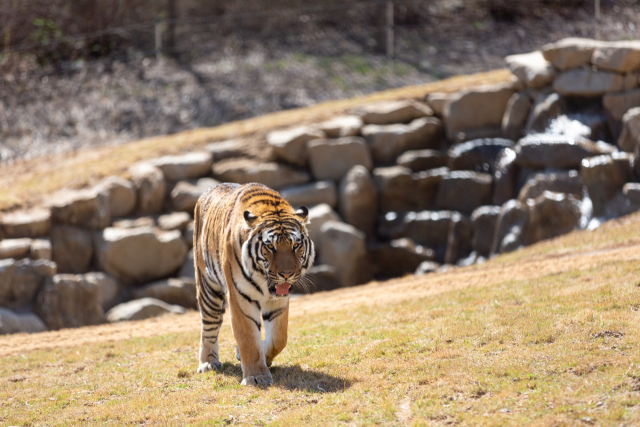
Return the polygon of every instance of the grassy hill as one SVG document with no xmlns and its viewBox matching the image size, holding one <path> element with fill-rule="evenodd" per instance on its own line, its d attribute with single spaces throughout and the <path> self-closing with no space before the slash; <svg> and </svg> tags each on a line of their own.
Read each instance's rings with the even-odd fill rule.
<svg viewBox="0 0 640 427">
<path fill-rule="evenodd" d="M 272 369 L 275 385 L 268 389 L 240 387 L 241 371 L 234 354 L 234 342 L 227 318 L 221 333 L 221 359 L 225 365 L 221 373 L 195 374 L 199 327 L 197 312 L 137 322 L 26 335 L 0 337 L 0 425 L 87 425 L 91 424 L 186 425 L 586 425 L 637 425 L 640 421 L 640 287 L 640 214 L 605 224 L 600 230 L 576 232 L 470 267 L 419 277 L 409 277 L 292 299 L 289 342 L 284 352 L 277 358 Z"/>
</svg>

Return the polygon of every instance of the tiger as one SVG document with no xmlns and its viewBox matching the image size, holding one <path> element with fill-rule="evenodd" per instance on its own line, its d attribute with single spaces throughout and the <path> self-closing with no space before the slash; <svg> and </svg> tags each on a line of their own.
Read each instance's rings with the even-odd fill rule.
<svg viewBox="0 0 640 427">
<path fill-rule="evenodd" d="M 194 261 L 197 296 L 202 326 L 197 373 L 222 369 L 219 356 L 218 337 L 226 307 L 230 307 L 232 331 L 237 344 L 236 353 L 242 369 L 242 385 L 270 386 L 273 380 L 269 369 L 274 359 L 286 346 L 289 308 L 289 292 L 292 285 L 304 285 L 304 276 L 312 266 L 315 258 L 315 249 L 306 229 L 310 211 L 303 205 L 297 211 L 275 191 L 262 184 L 254 183 L 247 184 L 223 183 L 211 187 L 199 197 L 194 212 Z M 261 340 L 261 319 L 265 329 L 265 340 Z"/>
</svg>

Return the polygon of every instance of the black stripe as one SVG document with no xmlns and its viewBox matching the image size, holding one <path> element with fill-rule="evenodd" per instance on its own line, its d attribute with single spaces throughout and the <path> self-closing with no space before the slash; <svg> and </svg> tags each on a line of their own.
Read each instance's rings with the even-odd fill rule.
<svg viewBox="0 0 640 427">
<path fill-rule="evenodd" d="M 211 321 L 203 318 L 202 320 L 202 324 L 205 325 L 209 326 L 214 325 L 220 325 L 222 322 L 222 320 L 220 319 L 216 321 Z"/>
<path fill-rule="evenodd" d="M 264 295 L 264 293 L 262 290 L 255 282 L 251 277 L 247 276 L 246 272 L 245 272 L 243 267 L 242 264 L 238 258 L 236 251 L 234 249 L 234 256 L 245 279 L 252 285 L 253 285 L 256 290 L 262 295 Z M 235 282 L 234 285 L 235 287 Z M 237 290 L 237 285 L 236 288 Z"/>
<path fill-rule="evenodd" d="M 260 304 L 257 302 L 259 301 L 254 300 L 245 294 L 236 287 L 238 293 L 250 303 L 255 305 L 259 310 L 261 309 Z"/>
<path fill-rule="evenodd" d="M 252 318 L 251 316 L 246 314 L 245 312 L 240 309 L 241 313 L 246 317 L 250 319 L 257 327 L 260 332 L 261 330 L 261 323 Z"/>
<path fill-rule="evenodd" d="M 283 313 L 286 308 L 287 307 L 285 307 L 280 309 L 269 313 L 263 314 L 262 315 L 263 320 L 266 321 L 271 321 Z"/>
</svg>

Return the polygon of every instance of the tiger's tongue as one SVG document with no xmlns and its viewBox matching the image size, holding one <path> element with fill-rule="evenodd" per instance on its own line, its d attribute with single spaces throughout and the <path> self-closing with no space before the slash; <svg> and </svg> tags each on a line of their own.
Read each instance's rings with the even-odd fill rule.
<svg viewBox="0 0 640 427">
<path fill-rule="evenodd" d="M 290 287 L 290 285 L 288 282 L 284 282 L 284 283 L 277 285 L 276 286 L 276 291 L 277 295 L 287 295 Z"/>
</svg>

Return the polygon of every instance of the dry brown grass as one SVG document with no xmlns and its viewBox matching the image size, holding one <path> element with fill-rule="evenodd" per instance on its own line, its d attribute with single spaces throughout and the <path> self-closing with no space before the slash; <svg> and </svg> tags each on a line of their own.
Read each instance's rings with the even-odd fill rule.
<svg viewBox="0 0 640 427">
<path fill-rule="evenodd" d="M 222 329 L 221 358 L 225 364 L 222 373 L 195 374 L 198 327 L 162 335 L 91 344 L 5 356 L 0 367 L 0 424 L 13 425 L 139 424 L 152 425 L 215 425 L 238 424 L 263 425 L 573 425 L 632 426 L 640 423 L 640 330 L 637 326 L 640 310 L 640 256 L 637 239 L 631 237 L 612 248 L 609 241 L 638 231 L 639 214 L 595 232 L 581 232 L 518 251 L 518 258 L 501 257 L 486 264 L 449 273 L 393 281 L 361 288 L 371 291 L 369 302 L 359 298 L 356 288 L 302 298 L 290 321 L 290 342 L 273 367 L 275 386 L 265 389 L 239 387 L 240 369 L 234 355 L 232 334 L 227 323 Z M 170 323 L 172 317 L 156 324 Z M 9 336 L 0 345 L 12 342 Z"/>
<path fill-rule="evenodd" d="M 375 101 L 414 98 L 423 98 L 426 94 L 434 92 L 452 92 L 476 85 L 504 82 L 510 79 L 509 70 L 499 70 L 491 72 L 451 78 L 433 83 L 390 90 L 358 98 L 326 102 L 311 107 L 274 113 L 246 120 L 226 124 L 212 128 L 203 128 L 172 135 L 149 138 L 119 146 L 98 148 L 42 158 L 19 161 L 13 164 L 0 166 L 0 211 L 19 206 L 26 206 L 35 204 L 48 194 L 64 187 L 80 187 L 88 185 L 105 176 L 114 175 L 126 176 L 127 167 L 137 161 L 167 154 L 173 154 L 191 150 L 201 149 L 210 142 L 235 138 L 250 138 L 258 143 L 263 140 L 266 132 L 275 128 L 320 121 L 363 104 Z"/>
</svg>

